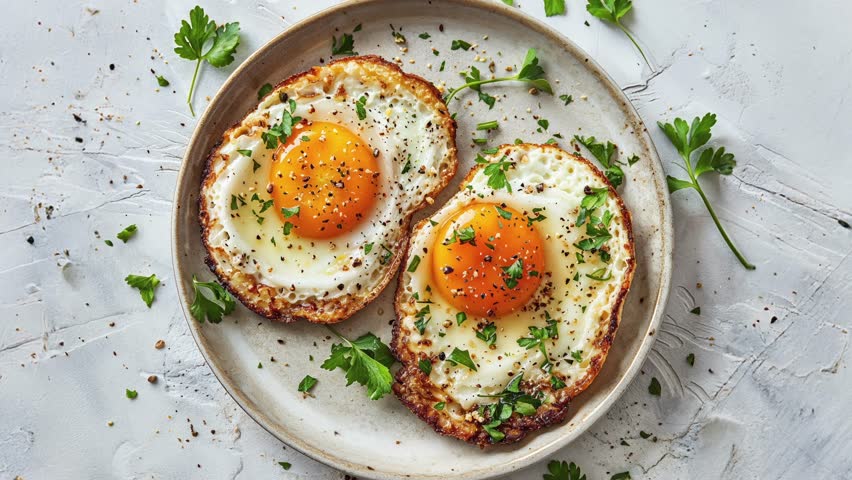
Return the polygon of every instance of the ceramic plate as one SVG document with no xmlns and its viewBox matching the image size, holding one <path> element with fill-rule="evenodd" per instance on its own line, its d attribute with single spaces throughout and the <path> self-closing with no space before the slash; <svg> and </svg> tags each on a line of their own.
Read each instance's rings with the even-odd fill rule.
<svg viewBox="0 0 852 480">
<path fill-rule="evenodd" d="M 663 170 L 646 129 L 624 95 L 594 61 L 569 40 L 516 10 L 494 0 L 432 0 L 426 9 L 422 0 L 368 0 L 344 3 L 297 24 L 261 48 L 233 73 L 207 108 L 188 147 L 178 181 L 173 218 L 173 257 L 176 279 L 188 323 L 200 349 L 223 386 L 253 419 L 282 441 L 312 458 L 362 478 L 479 479 L 507 473 L 539 460 L 575 439 L 613 404 L 637 372 L 649 350 L 667 294 L 671 267 L 671 215 Z M 360 385 L 346 387 L 343 372 L 321 370 L 320 365 L 328 355 L 332 341 L 326 328 L 304 322 L 287 325 L 268 321 L 241 307 L 219 325 L 199 324 L 188 313 L 192 273 L 209 280 L 197 218 L 197 197 L 206 156 L 222 133 L 256 105 L 258 88 L 268 82 L 273 84 L 330 58 L 331 36 L 351 31 L 360 23 L 363 28 L 355 34 L 355 51 L 401 60 L 402 68 L 440 85 L 460 85 L 459 72 L 473 64 L 488 75 L 490 62 L 476 62 L 477 54 L 494 59 L 497 74 L 522 61 L 528 47 L 536 48 L 557 95 L 531 95 L 522 84 L 496 84 L 487 90 L 500 98 L 492 111 L 469 92 L 451 103 L 450 110 L 458 113 L 459 174 L 436 202 L 436 208 L 457 189 L 458 182 L 472 165 L 477 149 L 472 143 L 477 122 L 500 119 L 500 129 L 491 133 L 489 144 L 512 143 L 516 138 L 541 144 L 558 132 L 565 138 L 558 142 L 566 149 L 573 134 L 591 135 L 616 142 L 623 157 L 636 153 L 642 160 L 625 169 L 627 176 L 620 193 L 632 213 L 637 257 L 636 274 L 614 345 L 595 383 L 572 404 L 572 413 L 564 423 L 543 430 L 514 445 L 483 450 L 452 438 L 441 437 L 418 419 L 392 395 L 371 402 Z M 341 332 L 354 337 L 370 330 L 388 342 L 391 336 L 393 281 L 382 295 L 354 317 L 339 325 Z M 307 373 L 319 379 L 312 398 L 303 398 L 296 386 Z M 390 24 L 407 36 L 407 53 L 393 42 Z M 469 51 L 450 49 L 454 38 L 479 45 Z M 549 131 L 538 133 L 533 113 L 549 120 Z M 558 97 L 561 93 L 573 95 L 574 102 L 566 106 Z M 418 38 L 425 31 L 431 38 Z"/>
</svg>

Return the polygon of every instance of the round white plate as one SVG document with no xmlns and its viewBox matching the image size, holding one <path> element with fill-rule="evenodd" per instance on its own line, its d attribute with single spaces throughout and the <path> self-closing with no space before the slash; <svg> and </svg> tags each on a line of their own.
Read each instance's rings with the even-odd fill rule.
<svg viewBox="0 0 852 480">
<path fill-rule="evenodd" d="M 634 377 L 648 352 L 661 317 L 670 280 L 672 243 L 671 216 L 664 173 L 645 127 L 624 95 L 604 72 L 573 43 L 519 11 L 494 0 L 398 0 L 366 0 L 346 3 L 322 12 L 288 29 L 256 52 L 231 75 L 206 110 L 189 145 L 178 180 L 173 219 L 173 258 L 176 280 L 190 328 L 204 357 L 225 388 L 252 418 L 283 442 L 315 459 L 362 478 L 481 479 L 516 470 L 549 455 L 581 434 L 614 403 Z M 572 404 L 572 412 L 566 422 L 543 430 L 514 445 L 482 450 L 457 440 L 438 436 L 391 395 L 375 402 L 368 399 L 361 385 L 346 386 L 342 370 L 330 372 L 320 369 L 333 341 L 324 327 L 303 322 L 286 325 L 265 320 L 240 306 L 219 325 L 197 323 L 187 312 L 193 296 L 191 277 L 214 278 L 205 265 L 197 218 L 198 192 L 207 154 L 225 131 L 256 105 L 258 89 L 266 82 L 273 84 L 330 58 L 331 36 L 350 32 L 360 23 L 363 29 L 355 33 L 355 50 L 361 54 L 377 54 L 391 61 L 400 57 L 403 70 L 420 75 L 438 85 L 457 86 L 462 83 L 458 73 L 473 65 L 489 76 L 489 62 L 475 61 L 478 55 L 495 60 L 495 74 L 503 75 L 508 65 L 520 65 L 528 47 L 536 48 L 556 95 L 531 95 L 522 84 L 497 84 L 483 88 L 500 99 L 491 111 L 468 90 L 448 107 L 457 114 L 460 161 L 458 176 L 437 200 L 436 208 L 457 189 L 457 184 L 473 164 L 477 148 L 472 143 L 477 122 L 499 119 L 500 128 L 490 134 L 490 147 L 520 139 L 542 144 L 556 133 L 562 134 L 561 146 L 568 149 L 575 133 L 617 143 L 622 160 L 635 152 L 642 160 L 625 170 L 626 180 L 620 191 L 632 214 L 638 266 L 616 339 L 597 381 Z M 370 331 L 390 341 L 395 280 L 378 299 L 337 328 L 351 337 Z M 297 392 L 297 384 L 307 373 L 319 379 L 312 399 Z M 407 52 L 403 53 L 391 36 L 391 24 L 407 38 Z M 455 38 L 477 45 L 469 51 L 450 49 Z M 549 129 L 539 134 L 533 114 L 549 120 Z M 574 102 L 566 106 L 558 95 L 573 95 Z M 423 31 L 431 34 L 429 39 L 418 38 Z"/>
</svg>

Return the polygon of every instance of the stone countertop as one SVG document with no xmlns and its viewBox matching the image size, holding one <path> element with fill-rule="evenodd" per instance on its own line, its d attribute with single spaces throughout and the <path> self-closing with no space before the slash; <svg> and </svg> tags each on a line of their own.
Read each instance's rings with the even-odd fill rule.
<svg viewBox="0 0 852 480">
<path fill-rule="evenodd" d="M 627 22 L 656 67 L 651 74 L 622 33 L 587 15 L 580 0 L 569 0 L 568 15 L 546 19 L 601 63 L 628 95 L 651 130 L 667 171 L 674 172 L 677 155 L 654 124 L 658 121 L 717 112 L 714 139 L 736 154 L 739 163 L 732 177 L 709 176 L 702 182 L 733 238 L 758 269 L 746 272 L 728 251 L 696 195 L 682 191 L 673 196 L 676 249 L 673 288 L 656 344 L 642 371 L 616 406 L 581 438 L 553 457 L 578 463 L 592 480 L 629 470 L 634 478 L 852 478 L 852 372 L 849 368 L 852 315 L 852 230 L 852 162 L 846 141 L 852 121 L 852 51 L 848 30 L 852 4 L 837 0 L 821 2 L 817 9 L 795 1 L 662 0 L 639 3 Z M 180 478 L 229 479 L 278 478 L 340 479 L 345 476 L 290 450 L 255 424 L 227 395 L 204 362 L 188 332 L 173 285 L 169 240 L 171 201 L 181 157 L 195 123 L 183 102 L 194 65 L 172 53 L 172 35 L 194 2 L 154 0 L 10 2 L 0 44 L 2 99 L 0 146 L 3 156 L 0 274 L 0 468 L 3 478 L 44 479 Z M 209 1 L 203 5 L 213 19 L 241 21 L 243 35 L 235 65 L 287 26 L 335 2 L 329 1 Z M 164 282 L 150 311 L 121 280 L 128 272 L 155 272 Z M 233 68 L 203 70 L 194 105 L 200 112 Z M 103 240 L 132 222 L 140 229 L 131 244 L 106 247 Z M 522 11 L 544 20 L 541 1 L 520 0 Z M 541 479 L 543 462 L 508 478 Z M 651 378 L 660 379 L 661 397 L 647 393 Z M 173 83 L 158 89 L 151 69 Z M 128 386 L 140 392 L 135 402 L 124 397 Z M 277 463 L 291 462 L 288 472 Z"/>
</svg>

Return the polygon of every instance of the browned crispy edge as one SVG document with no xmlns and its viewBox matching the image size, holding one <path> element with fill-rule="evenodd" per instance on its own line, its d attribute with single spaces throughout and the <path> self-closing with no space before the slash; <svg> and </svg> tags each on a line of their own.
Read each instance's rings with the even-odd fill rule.
<svg viewBox="0 0 852 480">
<path fill-rule="evenodd" d="M 272 304 L 277 297 L 276 289 L 258 282 L 251 276 L 239 272 L 235 274 L 248 281 L 250 296 L 233 287 L 226 276 L 221 272 L 211 252 L 218 249 L 221 257 L 221 250 L 210 246 L 207 240 L 210 221 L 203 194 L 199 195 L 198 201 L 201 236 L 206 251 L 205 262 L 223 285 L 250 310 L 271 320 L 287 323 L 302 319 L 316 323 L 336 323 L 347 319 L 378 296 L 396 273 L 401 263 L 408 240 L 408 234 L 412 216 L 427 204 L 427 197 L 434 197 L 444 189 L 456 172 L 458 164 L 456 141 L 456 121 L 451 118 L 440 92 L 433 84 L 422 77 L 404 72 L 399 66 L 375 55 L 366 55 L 342 58 L 291 76 L 278 84 L 268 95 L 274 94 L 281 88 L 291 85 L 303 77 L 310 75 L 319 76 L 324 68 L 339 63 L 347 62 L 370 63 L 393 70 L 401 74 L 404 80 L 426 88 L 433 97 L 425 100 L 432 102 L 442 116 L 448 133 L 450 166 L 439 177 L 440 181 L 404 219 L 400 226 L 405 233 L 391 249 L 395 252 L 384 276 L 373 290 L 360 297 L 351 294 L 344 297 L 326 301 L 319 299 L 298 304 L 285 303 L 279 307 Z M 206 159 L 200 191 L 204 191 L 212 181 L 210 177 L 214 157 L 218 155 L 223 141 L 232 131 L 242 126 L 242 120 L 225 131 Z M 269 295 L 270 299 L 264 306 L 251 299 L 259 294 Z M 243 119 L 255 110 L 256 106 L 247 112 Z"/>
<path fill-rule="evenodd" d="M 420 369 L 417 362 L 421 359 L 429 359 L 425 356 L 416 356 L 405 347 L 408 342 L 407 333 L 404 337 L 400 325 L 403 314 L 400 309 L 404 294 L 403 275 L 399 279 L 394 304 L 396 319 L 394 323 L 391 349 L 402 365 L 396 374 L 393 391 L 403 404 L 440 434 L 455 437 L 481 447 L 518 442 L 528 434 L 547 426 L 564 421 L 567 416 L 570 401 L 586 389 L 593 381 L 601 369 L 614 339 L 620 320 L 624 302 L 630 287 L 635 269 L 635 251 L 631 217 L 621 198 L 602 172 L 589 160 L 548 144 L 530 144 L 514 145 L 508 144 L 499 146 L 499 152 L 507 153 L 514 147 L 536 147 L 554 150 L 591 167 L 593 172 L 606 184 L 618 203 L 628 237 L 627 248 L 630 254 L 628 270 L 617 297 L 609 321 L 609 327 L 595 344 L 602 351 L 590 360 L 590 366 L 584 377 L 570 386 L 556 392 L 556 398 L 554 402 L 540 406 L 535 415 L 525 416 L 514 415 L 499 428 L 505 435 L 505 439 L 495 443 L 478 422 L 466 420 L 458 421 L 452 418 L 447 409 L 437 410 L 432 406 L 440 400 L 432 392 L 438 389 Z M 484 165 L 477 165 L 469 172 L 460 185 L 461 191 Z M 415 226 L 412 232 L 423 228 L 427 219 L 423 219 Z M 404 265 L 408 262 L 409 245 L 405 250 Z"/>
</svg>

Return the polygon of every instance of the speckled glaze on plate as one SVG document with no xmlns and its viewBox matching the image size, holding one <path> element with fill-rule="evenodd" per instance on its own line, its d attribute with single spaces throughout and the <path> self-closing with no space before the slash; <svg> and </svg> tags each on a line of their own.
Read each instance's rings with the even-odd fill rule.
<svg viewBox="0 0 852 480">
<path fill-rule="evenodd" d="M 365 0 L 345 3 L 322 12 L 286 30 L 255 53 L 232 74 L 205 111 L 190 142 L 178 180 L 173 217 L 173 259 L 176 282 L 190 329 L 204 357 L 225 388 L 253 419 L 285 443 L 319 461 L 364 479 L 483 479 L 514 471 L 546 457 L 579 436 L 614 403 L 631 381 L 649 352 L 668 292 L 672 257 L 671 215 L 663 169 L 643 124 L 627 99 L 604 72 L 574 44 L 546 26 L 495 0 L 432 0 L 426 9 L 422 0 Z M 498 119 L 501 127 L 489 135 L 492 147 L 518 139 L 541 144 L 559 131 L 563 149 L 574 134 L 591 135 L 616 142 L 622 155 L 638 154 L 642 161 L 625 168 L 626 180 L 620 192 L 633 217 L 638 266 L 616 339 L 597 381 L 572 404 L 572 413 L 563 424 L 547 428 L 514 445 L 483 450 L 454 439 L 437 435 L 391 395 L 371 402 L 360 385 L 346 387 L 343 373 L 323 371 L 320 367 L 333 341 L 324 327 L 303 322 L 287 325 L 264 320 L 241 306 L 220 325 L 199 324 L 188 313 L 194 273 L 205 279 L 214 278 L 205 265 L 197 215 L 198 193 L 206 157 L 223 132 L 255 106 L 260 85 L 274 83 L 329 59 L 331 36 L 351 31 L 360 23 L 363 28 L 355 34 L 355 51 L 402 59 L 402 68 L 438 84 L 459 85 L 459 72 L 473 64 L 488 75 L 488 62 L 474 62 L 477 51 L 496 61 L 496 74 L 521 62 L 528 47 L 536 48 L 557 95 L 530 95 L 522 85 L 496 84 L 487 90 L 500 98 L 492 111 L 467 91 L 449 105 L 458 115 L 459 173 L 433 206 L 438 207 L 456 190 L 459 181 L 472 165 L 477 150 L 470 140 L 483 134 L 474 130 L 477 122 Z M 391 336 L 393 285 L 366 308 L 337 327 L 346 335 L 356 336 L 371 330 L 387 342 Z M 297 384 L 307 373 L 319 379 L 312 399 L 297 392 Z M 390 23 L 407 37 L 407 54 L 392 41 Z M 478 44 L 476 51 L 450 50 L 454 38 Z M 548 131 L 539 133 L 533 114 L 550 120 Z M 556 96 L 571 94 L 575 101 L 566 107 Z M 429 32 L 431 39 L 419 39 L 421 32 Z M 440 62 L 446 61 L 445 71 L 439 71 Z"/>
</svg>

